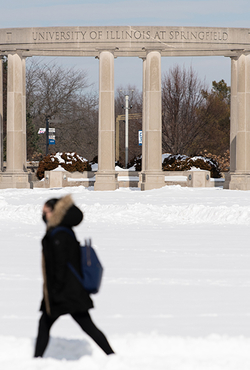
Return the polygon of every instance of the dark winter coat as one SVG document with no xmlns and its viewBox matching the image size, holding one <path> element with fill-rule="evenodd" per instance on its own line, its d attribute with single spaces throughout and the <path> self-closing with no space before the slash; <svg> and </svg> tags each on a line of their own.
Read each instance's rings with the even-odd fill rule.
<svg viewBox="0 0 250 370">
<path fill-rule="evenodd" d="M 61 230 L 57 232 L 51 237 L 52 230 L 58 226 L 62 226 L 70 228 L 79 224 L 83 220 L 83 215 L 79 208 L 74 205 L 71 196 L 67 195 L 59 200 L 56 204 L 51 217 L 47 224 L 47 231 L 42 241 L 42 259 L 44 283 L 44 287 L 43 291 L 44 295 L 40 310 L 45 311 L 53 317 L 69 313 L 84 312 L 93 307 L 93 303 L 89 295 L 67 265 L 69 261 L 80 274 L 80 253 L 79 244 L 74 237 L 65 231 Z"/>
</svg>

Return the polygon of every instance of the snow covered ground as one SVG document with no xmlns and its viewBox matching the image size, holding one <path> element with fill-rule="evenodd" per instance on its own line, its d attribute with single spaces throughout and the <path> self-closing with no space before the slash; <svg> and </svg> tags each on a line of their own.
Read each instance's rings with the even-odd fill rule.
<svg viewBox="0 0 250 370">
<path fill-rule="evenodd" d="M 122 189 L 112 192 L 94 192 L 92 188 L 86 189 L 82 187 L 52 190 L 46 189 L 22 190 L 12 189 L 0 190 L 0 233 L 1 237 L 0 262 L 0 368 L 6 370 L 55 370 L 59 369 L 114 370 L 250 370 L 250 192 L 223 190 L 216 188 L 196 189 L 167 186 L 162 189 L 142 192 L 135 189 Z M 107 336 L 117 355 L 107 356 L 84 334 L 70 317 L 66 316 L 59 319 L 52 329 L 50 343 L 44 359 L 32 359 L 33 350 L 40 314 L 38 310 L 42 294 L 41 257 L 40 241 L 46 228 L 41 219 L 41 209 L 44 201 L 52 197 L 59 197 L 72 192 L 75 203 L 85 212 L 85 221 L 75 229 L 79 241 L 91 236 L 105 269 L 104 279 L 100 293 L 93 297 L 96 308 L 91 313 L 94 321 Z"/>
</svg>

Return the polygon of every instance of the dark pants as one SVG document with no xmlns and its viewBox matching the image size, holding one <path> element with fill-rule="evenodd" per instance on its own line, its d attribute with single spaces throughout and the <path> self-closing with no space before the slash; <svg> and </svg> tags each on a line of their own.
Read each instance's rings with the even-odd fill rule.
<svg viewBox="0 0 250 370">
<path fill-rule="evenodd" d="M 86 313 L 82 313 L 70 314 L 73 318 L 80 326 L 99 346 L 107 355 L 114 353 L 107 340 L 104 334 L 96 327 L 91 318 L 88 312 L 84 312 Z M 48 344 L 49 340 L 49 333 L 51 328 L 54 323 L 59 317 L 50 317 L 44 312 L 41 317 L 39 323 L 38 335 L 37 337 L 34 357 L 42 357 Z"/>
</svg>

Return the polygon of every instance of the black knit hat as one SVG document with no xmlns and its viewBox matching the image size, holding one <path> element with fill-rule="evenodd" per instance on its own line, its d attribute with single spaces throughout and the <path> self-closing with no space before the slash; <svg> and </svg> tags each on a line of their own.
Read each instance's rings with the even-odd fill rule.
<svg viewBox="0 0 250 370">
<path fill-rule="evenodd" d="M 46 201 L 45 206 L 49 207 L 52 211 L 53 211 L 56 204 L 59 200 L 58 198 L 51 198 L 53 199 L 48 199 L 50 200 Z"/>
</svg>

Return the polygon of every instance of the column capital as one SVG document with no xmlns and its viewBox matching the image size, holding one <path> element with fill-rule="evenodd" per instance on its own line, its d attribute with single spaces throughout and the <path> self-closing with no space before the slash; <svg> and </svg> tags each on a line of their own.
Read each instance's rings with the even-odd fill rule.
<svg viewBox="0 0 250 370">
<path fill-rule="evenodd" d="M 15 52 L 11 53 L 8 54 L 17 54 L 21 59 L 25 59 L 29 56 L 25 56 L 24 53 L 30 50 L 26 49 L 17 49 Z"/>
<path fill-rule="evenodd" d="M 230 56 L 231 61 L 232 60 L 236 60 L 237 61 L 240 55 L 238 56 Z"/>
<path fill-rule="evenodd" d="M 96 48 L 96 49 L 98 53 L 98 55 L 94 58 L 99 59 L 101 53 L 104 52 L 108 52 L 114 55 L 114 53 L 118 50 L 120 49 L 117 47 L 113 48 L 108 48 L 102 49 Z"/>
<path fill-rule="evenodd" d="M 250 55 L 250 50 L 242 49 L 234 49 L 236 50 L 231 50 L 232 53 L 234 53 L 234 55 L 230 56 L 229 55 L 230 59 L 234 60 L 238 60 L 240 56 L 245 55 L 243 56 L 247 56 Z"/>
<path fill-rule="evenodd" d="M 163 48 L 159 47 L 155 48 L 142 48 L 143 52 L 144 50 L 146 54 L 146 57 L 149 53 L 154 52 L 158 52 L 160 55 L 162 52 Z"/>
<path fill-rule="evenodd" d="M 32 57 L 24 54 L 30 50 L 26 49 L 17 49 L 15 50 L 8 50 L 0 51 L 0 58 L 7 57 L 9 56 L 7 55 L 18 55 L 21 59 L 25 59 L 29 57 Z"/>
</svg>

